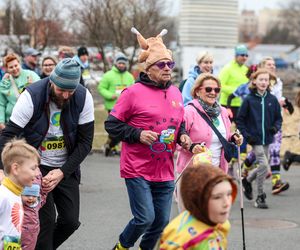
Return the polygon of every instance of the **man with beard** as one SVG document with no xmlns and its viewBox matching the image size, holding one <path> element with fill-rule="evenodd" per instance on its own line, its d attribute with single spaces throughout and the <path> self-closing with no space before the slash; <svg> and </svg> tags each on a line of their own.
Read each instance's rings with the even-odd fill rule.
<svg viewBox="0 0 300 250">
<path fill-rule="evenodd" d="M 49 77 L 45 78 L 30 85 L 26 89 L 20 96 L 14 108 L 9 121 L 2 133 L 0 137 L 0 153 L 6 142 L 16 136 L 23 136 L 29 144 L 37 148 L 41 157 L 40 169 L 43 175 L 42 184 L 42 188 L 47 192 L 49 192 L 46 203 L 40 211 L 40 232 L 37 244 L 36 249 L 41 250 L 51 250 L 56 249 L 80 226 L 79 217 L 79 199 L 80 165 L 91 150 L 94 131 L 94 113 L 93 100 L 90 92 L 79 83 L 81 73 L 80 66 L 74 59 L 66 58 L 59 62 Z M 3 176 L 3 166 L 0 166 L 0 181 Z"/>
<path fill-rule="evenodd" d="M 98 90 L 100 95 L 104 98 L 104 104 L 105 108 L 109 114 L 113 108 L 122 91 L 127 87 L 134 83 L 134 78 L 132 74 L 127 71 L 128 63 L 128 58 L 122 53 L 118 53 L 115 58 L 114 65 L 111 70 L 105 73 L 102 78 L 98 86 Z M 116 154 L 117 152 L 115 148 L 119 141 L 108 136 L 108 139 L 105 145 L 105 156 L 108 156 L 112 154 Z"/>
</svg>

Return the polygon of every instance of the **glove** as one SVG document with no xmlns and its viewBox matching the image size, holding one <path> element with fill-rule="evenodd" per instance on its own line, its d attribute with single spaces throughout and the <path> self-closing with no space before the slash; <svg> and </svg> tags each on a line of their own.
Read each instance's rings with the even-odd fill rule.
<svg viewBox="0 0 300 250">
<path fill-rule="evenodd" d="M 294 111 L 294 108 L 292 103 L 286 98 L 284 101 L 284 103 L 283 108 L 287 109 L 290 115 L 292 115 Z"/>
<path fill-rule="evenodd" d="M 248 136 L 246 140 L 248 144 L 252 145 L 256 143 L 257 141 L 258 140 L 254 137 L 250 136 Z"/>
<path fill-rule="evenodd" d="M 271 127 L 269 130 L 269 132 L 273 135 L 277 133 L 278 131 L 279 130 L 275 127 Z"/>
</svg>

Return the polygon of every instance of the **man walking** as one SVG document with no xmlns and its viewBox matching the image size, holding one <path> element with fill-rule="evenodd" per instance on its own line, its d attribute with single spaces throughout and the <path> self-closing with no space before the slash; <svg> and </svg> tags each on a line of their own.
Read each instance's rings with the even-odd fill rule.
<svg viewBox="0 0 300 250">
<path fill-rule="evenodd" d="M 41 157 L 41 162 L 40 169 L 43 175 L 42 186 L 45 191 L 49 192 L 46 204 L 40 211 L 40 227 L 41 227 L 36 249 L 41 250 L 51 250 L 56 249 L 80 226 L 79 217 L 79 199 L 80 165 L 91 150 L 94 130 L 94 113 L 93 100 L 89 91 L 79 84 L 80 77 L 81 73 L 80 66 L 75 60 L 68 58 L 59 62 L 50 76 L 34 83 L 27 87 L 25 91 L 21 94 L 14 108 L 9 121 L 2 133 L 0 137 L 0 151 L 2 151 L 4 145 L 7 141 L 16 136 L 23 136 L 29 144 L 37 148 Z M 4 173 L 0 170 L 0 175 Z"/>
</svg>

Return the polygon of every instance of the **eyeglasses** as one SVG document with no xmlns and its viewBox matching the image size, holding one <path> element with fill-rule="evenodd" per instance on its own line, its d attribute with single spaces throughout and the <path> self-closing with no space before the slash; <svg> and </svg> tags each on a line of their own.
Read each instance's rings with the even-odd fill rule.
<svg viewBox="0 0 300 250">
<path fill-rule="evenodd" d="M 205 89 L 206 92 L 209 93 L 213 91 L 214 89 L 214 92 L 218 94 L 219 93 L 220 93 L 221 88 L 219 87 L 214 88 L 210 87 L 202 87 L 199 89 Z"/>
<path fill-rule="evenodd" d="M 173 69 L 175 65 L 175 62 L 169 61 L 167 62 L 157 62 L 153 65 L 155 65 L 160 69 L 164 69 L 166 65 L 167 65 L 169 69 Z"/>
<path fill-rule="evenodd" d="M 248 57 L 248 54 L 239 54 L 239 56 L 246 57 Z"/>
<path fill-rule="evenodd" d="M 54 64 L 45 64 L 41 66 L 45 67 L 52 67 L 56 65 Z"/>
</svg>

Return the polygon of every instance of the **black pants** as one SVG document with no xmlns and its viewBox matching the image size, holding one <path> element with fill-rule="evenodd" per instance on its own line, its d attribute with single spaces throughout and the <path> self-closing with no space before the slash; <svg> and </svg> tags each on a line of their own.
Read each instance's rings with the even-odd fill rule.
<svg viewBox="0 0 300 250">
<path fill-rule="evenodd" d="M 79 219 L 79 181 L 77 177 L 73 174 L 67 179 L 63 179 L 48 195 L 46 203 L 39 211 L 40 225 L 40 232 L 38 238 L 37 244 L 35 250 L 53 250 L 58 248 L 63 242 L 67 240 L 72 233 L 79 228 L 80 224 Z M 40 168 L 43 176 L 47 175 L 48 172 L 54 169 L 46 166 L 41 165 Z"/>
</svg>

